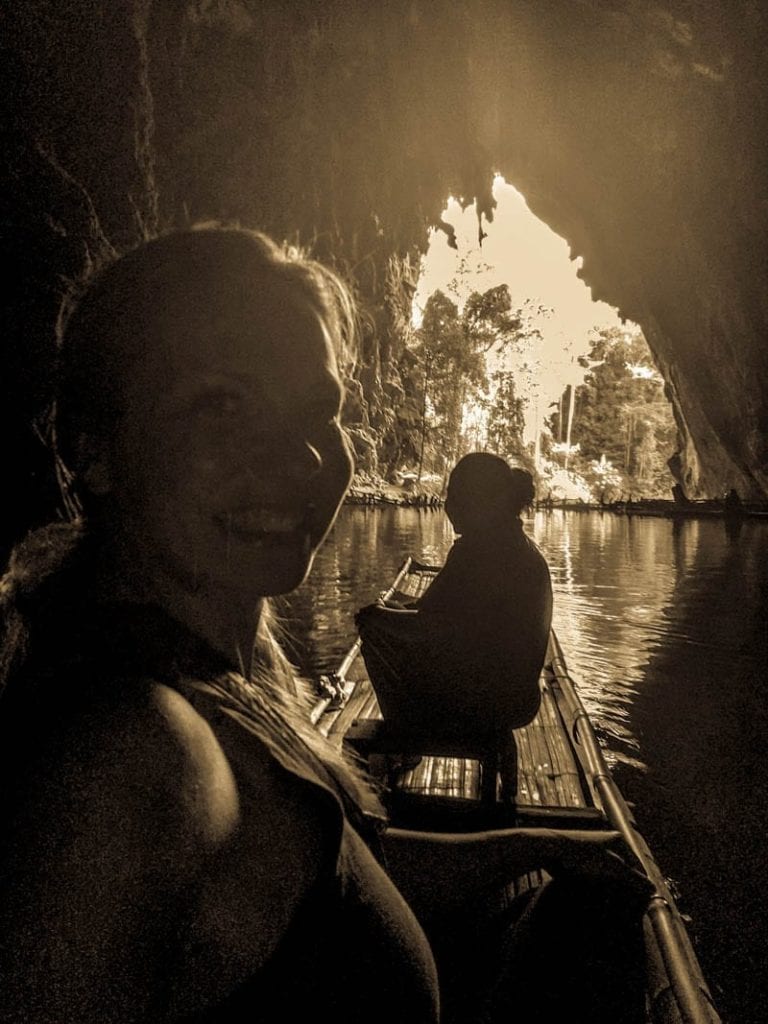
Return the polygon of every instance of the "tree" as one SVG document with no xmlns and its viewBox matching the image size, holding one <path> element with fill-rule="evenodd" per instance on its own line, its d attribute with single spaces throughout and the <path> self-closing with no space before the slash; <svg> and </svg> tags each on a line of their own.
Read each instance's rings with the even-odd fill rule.
<svg viewBox="0 0 768 1024">
<path fill-rule="evenodd" d="M 389 370 L 388 378 L 383 382 L 382 388 L 384 403 L 379 415 L 383 422 L 377 442 L 377 449 L 379 470 L 386 477 L 403 464 L 415 464 L 419 459 L 423 417 L 423 369 L 415 351 L 411 348 L 405 347 L 396 362 Z"/>
<path fill-rule="evenodd" d="M 462 308 L 441 290 L 433 292 L 425 303 L 421 323 L 401 355 L 397 367 L 397 381 L 390 382 L 389 389 L 392 405 L 380 442 L 379 463 L 390 471 L 406 463 L 418 466 L 419 477 L 427 467 L 444 473 L 473 442 L 476 447 L 486 427 L 477 416 L 471 424 L 466 423 L 466 413 L 484 407 L 489 384 L 485 357 L 497 360 L 509 349 L 540 337 L 533 318 L 543 311 L 527 303 L 515 309 L 506 283 L 480 292 L 471 292 Z M 497 397 L 494 386 L 491 407 L 496 406 L 494 431 L 508 431 L 499 441 L 522 455 L 522 400 L 515 398 L 513 375 L 506 369 L 492 381 L 497 386 L 504 379 L 506 389 Z"/>
<path fill-rule="evenodd" d="M 526 402 L 516 394 L 515 376 L 510 370 L 499 370 L 490 375 L 494 391 L 494 396 L 490 404 L 487 431 L 487 441 L 489 450 L 511 461 L 528 461 L 528 455 L 523 438 L 525 423 L 524 413 Z"/>
<path fill-rule="evenodd" d="M 462 329 L 475 348 L 487 353 L 494 345 L 500 350 L 517 341 L 526 330 L 531 314 L 524 308 L 513 309 L 508 284 L 493 287 L 482 293 L 474 292 L 469 296 L 463 308 L 460 321 Z"/>
<path fill-rule="evenodd" d="M 443 471 L 455 460 L 458 454 L 462 421 L 465 403 L 483 392 L 487 386 L 484 357 L 480 347 L 482 336 L 468 328 L 459 313 L 457 305 L 439 289 L 429 297 L 425 306 L 422 322 L 417 334 L 418 343 L 416 349 L 423 376 L 421 422 L 420 467 L 423 467 L 426 450 L 429 444 L 432 453 L 440 452 Z"/>
<path fill-rule="evenodd" d="M 612 328 L 601 330 L 592 342 L 589 356 L 580 361 L 587 370 L 583 384 L 576 388 L 573 409 L 572 443 L 580 445 L 575 467 L 587 473 L 589 464 L 607 462 L 619 472 L 629 490 L 651 496 L 663 493 L 669 489 L 670 479 L 666 463 L 676 444 L 676 428 L 670 407 L 663 393 L 663 381 L 653 365 L 652 357 L 642 333 Z M 570 397 L 565 394 L 549 421 L 554 438 L 565 437 Z"/>
</svg>

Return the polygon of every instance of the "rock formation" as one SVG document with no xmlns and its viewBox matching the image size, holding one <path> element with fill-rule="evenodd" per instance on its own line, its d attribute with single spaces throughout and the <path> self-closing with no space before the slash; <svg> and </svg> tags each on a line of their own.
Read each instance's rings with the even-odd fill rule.
<svg viewBox="0 0 768 1024">
<path fill-rule="evenodd" d="M 633 0 L 469 0 L 461 4 L 428 0 L 119 0 L 30 0 L 3 13 L 3 247 L 9 269 L 0 353 L 3 388 L 1 430 L 10 450 L 5 474 L 13 507 L 6 537 L 42 515 L 52 499 L 47 469 L 29 423 L 48 395 L 57 296 L 86 263 L 166 226 L 213 218 L 237 221 L 304 244 L 351 276 L 367 314 L 361 370 L 360 431 L 385 429 L 394 358 L 402 345 L 419 256 L 449 194 L 479 205 L 483 231 L 493 231 L 492 175 L 498 171 L 524 193 L 533 211 L 568 241 L 595 296 L 642 326 L 668 385 L 682 437 L 676 472 L 691 496 L 719 494 L 733 485 L 743 497 L 768 498 L 768 357 L 766 353 L 766 74 L 762 48 L 768 14 L 754 0 L 671 0 L 654 4 Z"/>
</svg>

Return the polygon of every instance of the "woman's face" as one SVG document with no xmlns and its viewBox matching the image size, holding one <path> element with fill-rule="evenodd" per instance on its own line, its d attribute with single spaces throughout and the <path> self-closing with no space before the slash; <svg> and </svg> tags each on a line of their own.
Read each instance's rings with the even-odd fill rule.
<svg viewBox="0 0 768 1024">
<path fill-rule="evenodd" d="M 181 309 L 166 309 L 161 316 L 159 343 L 147 361 L 130 372 L 125 414 L 111 458 L 112 500 L 122 538 L 145 568 L 155 565 L 185 587 L 196 591 L 226 588 L 246 598 L 284 593 L 294 589 L 306 576 L 315 553 L 331 525 L 352 477 L 352 458 L 339 418 L 342 390 L 331 341 L 318 313 L 283 281 L 269 281 L 258 287 L 223 286 L 208 300 L 201 295 Z"/>
</svg>

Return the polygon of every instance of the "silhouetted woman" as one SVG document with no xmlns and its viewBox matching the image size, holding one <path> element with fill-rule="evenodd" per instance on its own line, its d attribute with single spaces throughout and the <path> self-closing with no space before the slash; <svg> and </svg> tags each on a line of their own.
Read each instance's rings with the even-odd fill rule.
<svg viewBox="0 0 768 1024">
<path fill-rule="evenodd" d="M 532 722 L 540 705 L 539 676 L 544 663 L 552 617 L 552 590 L 547 562 L 522 527 L 521 512 L 533 503 L 535 494 L 532 476 L 490 453 L 470 453 L 457 462 L 449 478 L 445 509 L 457 536 L 444 565 L 420 599 L 406 608 L 380 602 L 361 609 L 357 618 L 363 643 L 362 651 L 384 713 L 381 740 L 390 747 L 398 734 L 424 737 L 440 742 L 473 737 L 480 746 L 497 748 L 502 755 L 502 777 L 512 801 L 516 784 L 516 754 L 512 730 Z"/>
</svg>

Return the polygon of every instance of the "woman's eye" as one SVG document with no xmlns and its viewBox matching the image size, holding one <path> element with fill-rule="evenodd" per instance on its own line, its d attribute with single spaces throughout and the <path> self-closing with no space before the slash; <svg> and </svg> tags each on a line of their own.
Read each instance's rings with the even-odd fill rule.
<svg viewBox="0 0 768 1024">
<path fill-rule="evenodd" d="M 218 419 L 234 418 L 242 412 L 242 404 L 240 396 L 229 392 L 221 391 L 207 393 L 198 397 L 193 404 L 192 409 L 194 415 L 205 418 Z"/>
</svg>

